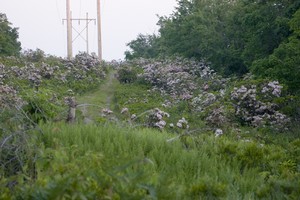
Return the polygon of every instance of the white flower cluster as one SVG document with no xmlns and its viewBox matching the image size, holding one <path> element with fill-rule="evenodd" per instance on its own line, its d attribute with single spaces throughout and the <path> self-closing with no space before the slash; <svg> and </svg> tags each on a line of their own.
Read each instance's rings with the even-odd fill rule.
<svg viewBox="0 0 300 200">
<path fill-rule="evenodd" d="M 0 76 L 1 98 L 0 102 L 2 106 L 21 106 L 25 104 L 18 96 L 15 87 L 8 84 L 13 80 L 21 81 L 22 83 L 26 83 L 37 90 L 43 82 L 46 79 L 60 83 L 71 83 L 70 87 L 80 83 L 77 82 L 78 79 L 84 79 L 85 83 L 90 83 L 99 82 L 103 77 L 104 69 L 100 67 L 98 59 L 95 57 L 90 56 L 86 54 L 80 54 L 73 60 L 65 60 L 57 58 L 57 59 L 62 65 L 59 66 L 55 65 L 52 66 L 44 62 L 47 59 L 42 59 L 41 62 L 33 63 L 31 61 L 23 63 L 16 58 L 5 58 L 7 59 L 11 59 L 12 63 L 17 63 L 21 66 L 6 66 L 0 63 Z M 49 103 L 61 103 L 58 99 L 56 94 L 54 94 L 48 99 Z M 66 99 L 60 99 L 65 101 L 65 103 L 70 106 L 72 101 L 71 97 L 66 97 Z M 8 88 L 12 88 L 9 92 Z M 69 94 L 68 96 L 73 96 Z"/>
<path fill-rule="evenodd" d="M 109 115 L 113 114 L 113 111 L 109 110 L 111 109 L 105 108 L 101 110 L 103 118 L 104 116 L 105 118 L 108 114 Z"/>
<path fill-rule="evenodd" d="M 252 126 L 259 127 L 267 125 L 270 125 L 274 127 L 283 128 L 288 124 L 289 118 L 285 115 L 281 113 L 276 110 L 278 106 L 276 104 L 269 102 L 264 102 L 257 100 L 257 92 L 256 87 L 257 86 L 253 85 L 249 88 L 242 86 L 239 88 L 234 88 L 234 90 L 231 94 L 231 98 L 235 105 L 235 114 L 242 120 L 247 123 L 251 124 Z M 267 89 L 262 89 L 265 91 Z"/>
<path fill-rule="evenodd" d="M 196 80 L 200 78 L 204 80 L 205 79 L 210 79 L 214 76 L 214 71 L 209 68 L 204 62 L 198 62 L 185 60 L 181 59 L 178 59 L 174 61 L 154 62 L 151 63 L 143 62 L 137 64 L 143 68 L 143 73 L 137 75 L 150 83 L 159 91 L 163 94 L 169 94 L 175 99 L 187 100 L 191 99 L 193 95 L 193 91 L 199 88 Z"/>
<path fill-rule="evenodd" d="M 212 112 L 205 118 L 207 119 L 205 119 L 208 124 L 217 127 L 215 126 L 219 127 L 223 125 L 228 122 L 228 120 L 225 115 L 224 106 L 223 106 L 216 108 L 212 110 Z"/>
<path fill-rule="evenodd" d="M 61 82 L 66 82 L 73 79 L 77 80 L 81 80 L 93 77 L 100 78 L 104 78 L 105 74 L 104 69 L 100 67 L 100 63 L 97 58 L 84 53 L 76 56 L 74 60 L 60 60 L 65 65 L 60 67 L 55 65 L 51 66 L 43 62 L 39 64 L 30 63 L 26 63 L 25 66 L 21 67 L 15 66 L 9 67 L 3 66 L 5 65 L 0 65 L 0 81 L 4 81 L 8 79 L 28 80 L 33 86 L 38 87 L 42 83 L 43 79 L 55 79 Z M 91 81 L 92 82 L 95 80 L 92 78 Z"/>
<path fill-rule="evenodd" d="M 182 119 L 178 120 L 177 124 L 175 125 L 179 128 L 184 129 L 189 129 L 188 121 L 183 117 Z"/>
<path fill-rule="evenodd" d="M 223 130 L 221 129 L 216 129 L 215 132 L 215 137 L 219 137 L 219 136 L 223 135 Z"/>
<path fill-rule="evenodd" d="M 216 97 L 214 94 L 206 92 L 204 92 L 198 95 L 198 96 L 193 98 L 192 101 L 192 105 L 197 112 L 201 112 L 207 107 L 215 102 L 217 98 Z"/>
<path fill-rule="evenodd" d="M 164 117 L 169 117 L 171 116 L 167 113 L 157 108 L 156 108 L 154 109 L 153 109 L 151 113 L 148 116 L 148 121 L 147 125 L 150 127 L 158 127 L 159 129 L 163 129 L 166 125 L 167 124 L 165 120 L 164 121 Z"/>
<path fill-rule="evenodd" d="M 15 106 L 19 107 L 19 108 L 26 104 L 25 103 L 17 94 L 17 91 L 13 88 L 7 85 L 4 85 L 0 84 L 0 107 L 1 109 L 8 108 L 12 108 Z"/>
<path fill-rule="evenodd" d="M 6 67 L 0 63 L 0 84 L 3 84 L 3 82 L 7 75 L 6 76 L 7 72 L 6 71 Z"/>
<path fill-rule="evenodd" d="M 281 91 L 283 87 L 280 85 L 278 81 L 271 81 L 273 82 L 269 82 L 265 87 L 264 86 L 261 92 L 264 94 L 266 94 L 266 95 L 271 93 L 272 95 L 276 97 L 280 97 L 281 95 Z"/>
<path fill-rule="evenodd" d="M 123 107 L 120 113 L 122 114 L 125 114 L 129 112 L 129 109 L 125 107 L 124 109 Z"/>
</svg>

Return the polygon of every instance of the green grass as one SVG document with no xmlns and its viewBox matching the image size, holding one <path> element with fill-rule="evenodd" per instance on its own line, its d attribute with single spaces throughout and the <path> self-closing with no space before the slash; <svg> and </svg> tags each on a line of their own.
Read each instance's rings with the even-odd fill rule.
<svg viewBox="0 0 300 200">
<path fill-rule="evenodd" d="M 238 141 L 230 137 L 215 138 L 211 132 L 196 136 L 186 136 L 172 142 L 166 142 L 175 135 L 150 129 L 137 129 L 108 124 L 104 126 L 86 125 L 47 124 L 40 126 L 45 133 L 37 137 L 40 151 L 37 162 L 38 180 L 32 184 L 21 186 L 17 194 L 21 195 L 26 199 L 47 199 L 52 198 L 67 199 L 68 195 L 77 199 L 75 195 L 80 195 L 90 199 L 209 199 L 278 199 L 287 198 L 294 199 L 299 193 L 299 171 L 294 167 L 295 161 L 294 154 L 287 154 L 283 148 L 278 145 L 262 145 L 257 142 Z M 294 147 L 300 149 L 299 144 L 294 143 Z"/>
<path fill-rule="evenodd" d="M 115 89 L 119 83 L 118 82 L 114 77 L 115 72 L 111 70 L 108 74 L 106 79 L 102 85 L 98 88 L 76 97 L 78 104 L 88 104 L 88 105 L 84 107 L 80 107 L 80 111 L 82 112 L 83 116 L 87 117 L 93 120 L 99 118 L 102 109 L 105 108 L 111 109 L 112 105 L 111 104 Z"/>
<path fill-rule="evenodd" d="M 196 116 L 190 115 L 188 101 L 165 109 L 161 105 L 165 99 L 157 93 L 148 93 L 148 86 L 136 84 L 119 84 L 111 71 L 106 81 L 97 89 L 77 97 L 78 104 L 89 104 L 97 106 L 87 106 L 85 111 L 80 108 L 84 116 L 96 122 L 86 125 L 79 123 L 72 124 L 58 123 L 49 123 L 40 125 L 43 134 L 30 133 L 34 136 L 29 146 L 37 149 L 35 164 L 37 180 L 27 175 L 25 166 L 22 173 L 8 178 L 0 177 L 0 199 L 149 199 L 264 199 L 297 199 L 300 195 L 300 141 L 294 133 L 290 135 L 276 134 L 271 134 L 269 130 L 241 127 L 238 134 L 233 128 L 224 129 L 225 135 L 216 138 L 212 131 L 204 131 L 205 124 Z M 191 135 L 178 135 L 183 133 L 181 129 L 176 129 L 177 134 L 155 129 L 135 128 L 119 123 L 112 124 L 107 121 L 97 122 L 102 108 L 111 108 L 120 119 L 131 117 L 118 114 L 123 107 L 129 108 L 130 114 L 140 114 L 146 111 L 157 107 L 172 114 L 167 123 L 174 123 L 182 117 L 186 117 L 190 123 L 191 127 L 201 129 Z M 9 189 L 7 183 L 13 184 L 18 183 L 13 189 Z M 142 119 L 137 123 L 143 123 Z"/>
</svg>

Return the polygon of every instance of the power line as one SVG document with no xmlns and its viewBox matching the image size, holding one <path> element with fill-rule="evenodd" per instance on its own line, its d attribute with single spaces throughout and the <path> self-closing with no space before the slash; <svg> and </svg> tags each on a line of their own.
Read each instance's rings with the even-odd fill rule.
<svg viewBox="0 0 300 200">
<path fill-rule="evenodd" d="M 88 13 L 86 14 L 86 18 L 72 18 L 72 15 L 70 7 L 70 0 L 66 0 L 66 8 L 67 18 L 62 20 L 64 21 L 62 22 L 67 21 L 67 42 L 68 58 L 71 59 L 73 55 L 72 54 L 72 43 L 79 37 L 86 41 L 87 47 L 87 54 L 89 51 L 89 40 L 88 42 L 89 37 L 88 26 L 91 21 L 94 21 L 96 24 L 96 19 L 92 19 L 88 18 Z M 99 60 L 102 60 L 102 46 L 101 27 L 101 19 L 100 0 L 97 0 L 97 17 L 98 37 L 98 56 Z M 76 21 L 80 24 L 81 20 L 86 22 L 86 26 L 80 31 L 79 31 L 72 26 L 72 21 Z M 72 31 L 73 30 L 78 33 L 74 40 L 72 38 Z M 86 29 L 86 38 L 83 37 L 82 34 Z"/>
</svg>

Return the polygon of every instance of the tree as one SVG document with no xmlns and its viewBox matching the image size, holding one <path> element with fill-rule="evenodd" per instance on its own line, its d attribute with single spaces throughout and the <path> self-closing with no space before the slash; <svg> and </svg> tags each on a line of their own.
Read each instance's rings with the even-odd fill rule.
<svg viewBox="0 0 300 200">
<path fill-rule="evenodd" d="M 281 43 L 274 51 L 269 57 L 255 61 L 252 67 L 252 72 L 258 76 L 263 77 L 269 77 L 273 79 L 276 79 L 286 84 L 291 92 L 296 93 L 300 93 L 300 8 L 294 15 L 293 17 L 289 22 L 292 33 L 286 42 Z"/>
<path fill-rule="evenodd" d="M 257 60 L 264 59 L 270 55 L 284 42 L 286 42 L 292 33 L 289 27 L 289 21 L 300 6 L 300 1 L 286 0 L 182 0 L 177 0 L 178 5 L 172 15 L 168 17 L 160 17 L 158 23 L 159 27 L 159 35 L 152 40 L 139 36 L 138 39 L 129 43 L 132 51 L 127 53 L 128 57 L 133 56 L 157 57 L 176 56 L 180 56 L 188 58 L 195 58 L 198 60 L 205 60 L 211 63 L 211 67 L 220 73 L 227 75 L 242 75 L 248 72 L 252 64 Z"/>
<path fill-rule="evenodd" d="M 11 24 L 8 20 L 5 14 L 1 14 L 0 12 L 0 55 L 9 56 L 14 56 L 19 55 L 19 54 L 21 50 L 21 44 L 18 40 L 19 37 L 18 30 L 17 28 L 13 28 L 12 29 Z"/>
<path fill-rule="evenodd" d="M 133 40 L 126 45 L 131 49 L 125 52 L 125 59 L 127 60 L 131 60 L 135 58 L 141 58 L 139 57 L 148 58 L 153 58 L 158 56 L 159 51 L 157 43 L 158 43 L 158 38 L 155 34 L 151 35 L 145 35 L 139 34 L 137 38 L 138 39 Z"/>
</svg>

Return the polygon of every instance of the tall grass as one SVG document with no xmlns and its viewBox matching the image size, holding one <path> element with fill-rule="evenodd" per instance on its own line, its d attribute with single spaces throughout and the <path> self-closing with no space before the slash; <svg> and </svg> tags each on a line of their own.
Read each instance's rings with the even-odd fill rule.
<svg viewBox="0 0 300 200">
<path fill-rule="evenodd" d="M 101 153 L 104 157 L 104 164 L 111 173 L 119 173 L 120 168 L 128 173 L 139 173 L 132 164 L 138 162 L 145 162 L 148 164 L 142 165 L 142 171 L 148 175 L 143 179 L 143 183 L 147 185 L 152 185 L 155 189 L 155 193 L 159 199 L 190 199 L 203 197 L 212 198 L 220 198 L 235 199 L 254 196 L 258 186 L 264 183 L 263 177 L 258 177 L 258 171 L 256 168 L 246 169 L 241 173 L 241 163 L 235 159 L 231 160 L 226 160 L 222 154 L 218 154 L 219 149 L 216 146 L 220 145 L 220 139 L 226 141 L 226 139 L 216 138 L 212 135 L 206 135 L 196 139 L 198 144 L 194 140 L 190 140 L 189 145 L 184 144 L 179 140 L 168 143 L 167 140 L 175 136 L 164 132 L 157 131 L 150 129 L 133 129 L 126 127 L 121 127 L 114 125 L 109 125 L 100 127 L 95 125 L 76 125 L 54 124 L 42 125 L 45 133 L 41 138 L 46 148 L 57 148 L 58 151 L 61 147 L 76 146 L 81 155 L 89 151 Z"/>
<path fill-rule="evenodd" d="M 103 126 L 76 124 L 63 124 L 41 124 L 44 134 L 39 134 L 37 142 L 40 147 L 40 154 L 37 163 L 38 179 L 32 184 L 21 186 L 16 194 L 21 195 L 23 199 L 80 199 L 228 199 L 279 199 L 286 198 L 295 199 L 299 193 L 299 173 L 295 167 L 295 160 L 293 155 L 284 155 L 285 150 L 277 145 L 267 145 L 252 141 L 244 141 L 225 136 L 216 138 L 211 132 L 195 136 L 185 136 L 171 142 L 169 139 L 176 137 L 176 135 L 152 129 L 135 129 L 118 125 L 107 124 Z M 297 153 L 298 143 L 293 142 Z"/>
</svg>

